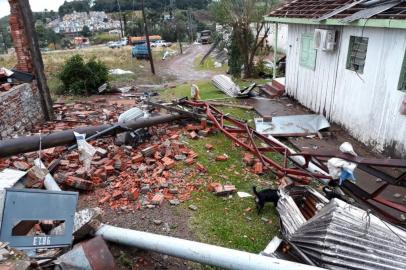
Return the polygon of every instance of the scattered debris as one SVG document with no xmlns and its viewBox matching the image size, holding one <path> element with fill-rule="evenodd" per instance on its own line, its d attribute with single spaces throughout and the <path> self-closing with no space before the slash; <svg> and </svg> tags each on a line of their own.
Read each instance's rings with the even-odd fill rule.
<svg viewBox="0 0 406 270">
<path fill-rule="evenodd" d="M 208 191 L 213 192 L 218 196 L 224 196 L 237 192 L 236 186 L 227 184 L 223 185 L 220 183 L 210 183 L 208 186 Z"/>
<path fill-rule="evenodd" d="M 212 81 L 214 85 L 214 86 L 226 94 L 232 97 L 247 97 L 250 93 L 256 86 L 256 84 L 255 83 L 243 89 L 239 89 L 241 88 L 233 82 L 231 78 L 225 75 L 217 75 L 212 78 Z"/>
<path fill-rule="evenodd" d="M 109 74 L 112 75 L 123 75 L 134 74 L 134 72 L 126 70 L 118 69 L 111 69 L 110 71 L 109 69 Z"/>
<path fill-rule="evenodd" d="M 274 117 L 269 121 L 267 121 L 262 118 L 255 118 L 254 120 L 257 132 L 267 135 L 280 136 L 305 136 L 315 134 L 330 127 L 330 125 L 325 117 L 321 115 L 313 114 L 315 115 L 305 115 L 283 116 Z"/>
<path fill-rule="evenodd" d="M 237 192 L 237 195 L 241 198 L 254 197 L 252 195 L 246 192 Z"/>
<path fill-rule="evenodd" d="M 106 243 L 101 236 L 97 236 L 85 242 L 82 242 L 74 246 L 73 249 L 64 254 L 58 258 L 54 263 L 62 269 L 72 269 L 95 270 L 112 270 L 117 269 L 114 259 L 108 248 Z"/>
</svg>

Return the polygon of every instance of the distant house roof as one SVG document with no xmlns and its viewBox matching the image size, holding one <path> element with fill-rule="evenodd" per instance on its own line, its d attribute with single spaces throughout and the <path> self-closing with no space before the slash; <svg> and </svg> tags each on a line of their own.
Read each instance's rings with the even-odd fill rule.
<svg viewBox="0 0 406 270">
<path fill-rule="evenodd" d="M 335 20 L 335 22 L 342 22 L 339 24 L 346 24 L 361 20 L 377 20 L 381 19 L 390 20 L 406 20 L 406 2 L 402 0 L 294 0 L 286 3 L 271 12 L 267 17 L 276 18 L 282 18 L 311 19 L 315 22 L 322 22 L 326 20 Z"/>
</svg>

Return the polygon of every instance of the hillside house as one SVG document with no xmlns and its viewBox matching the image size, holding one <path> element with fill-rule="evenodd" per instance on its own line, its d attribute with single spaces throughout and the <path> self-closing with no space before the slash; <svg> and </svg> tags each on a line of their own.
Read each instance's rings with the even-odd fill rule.
<svg viewBox="0 0 406 270">
<path fill-rule="evenodd" d="M 406 3 L 402 1 L 368 0 L 296 0 L 287 3 L 270 13 L 265 19 L 273 24 L 288 24 L 286 80 L 286 92 L 305 106 L 339 124 L 349 131 L 354 137 L 378 151 L 389 155 L 406 157 L 406 98 Z"/>
</svg>

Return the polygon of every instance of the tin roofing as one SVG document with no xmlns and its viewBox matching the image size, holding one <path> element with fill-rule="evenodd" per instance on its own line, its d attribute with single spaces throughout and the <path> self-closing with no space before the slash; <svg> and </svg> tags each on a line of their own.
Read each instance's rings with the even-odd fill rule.
<svg viewBox="0 0 406 270">
<path fill-rule="evenodd" d="M 344 19 L 344 21 L 350 21 L 360 19 L 406 19 L 406 2 L 403 0 L 324 0 L 294 0 L 286 3 L 271 12 L 269 16 L 274 17 L 303 18 L 320 20 L 327 19 Z"/>
</svg>

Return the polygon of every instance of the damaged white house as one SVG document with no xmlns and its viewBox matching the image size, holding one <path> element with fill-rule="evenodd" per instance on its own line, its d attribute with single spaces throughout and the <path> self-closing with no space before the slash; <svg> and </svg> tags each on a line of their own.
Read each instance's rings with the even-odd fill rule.
<svg viewBox="0 0 406 270">
<path fill-rule="evenodd" d="M 402 1 L 368 0 L 328 0 L 324 1 L 310 0 L 295 0 L 287 3 L 270 13 L 266 18 L 269 23 L 288 24 L 286 76 L 286 92 L 305 106 L 341 125 L 360 141 L 383 153 L 394 156 L 406 157 L 406 39 L 406 3 Z"/>
</svg>

